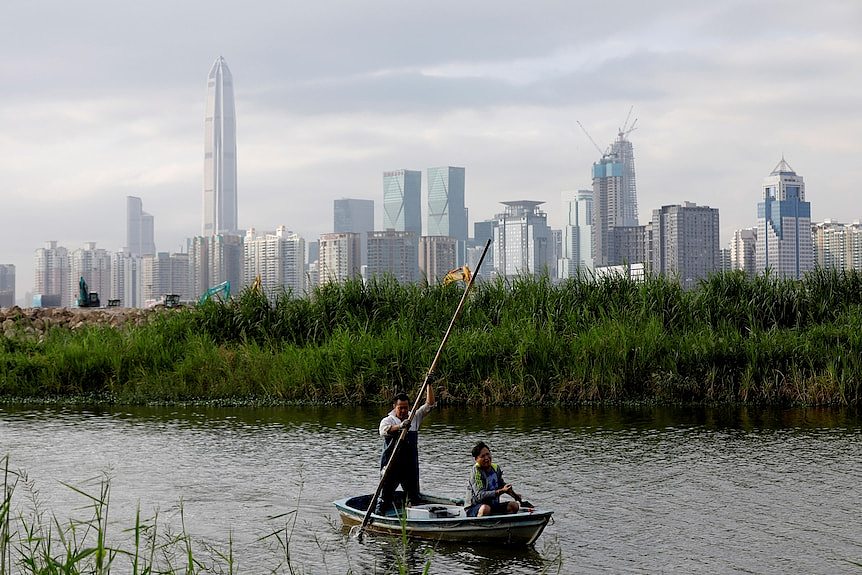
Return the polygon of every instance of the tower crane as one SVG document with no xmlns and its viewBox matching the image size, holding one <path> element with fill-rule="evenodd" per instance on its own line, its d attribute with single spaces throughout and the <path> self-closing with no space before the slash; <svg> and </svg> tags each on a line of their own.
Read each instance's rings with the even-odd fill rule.
<svg viewBox="0 0 862 575">
<path fill-rule="evenodd" d="M 631 117 L 633 110 L 633 104 L 630 109 L 622 126 L 618 131 L 618 137 L 622 139 L 629 135 L 628 134 L 637 129 L 636 125 L 639 118 L 635 118 L 633 122 L 629 126 L 629 120 Z"/>
<path fill-rule="evenodd" d="M 601 149 L 586 129 L 581 123 L 581 122 L 576 120 L 576 122 L 583 132 L 599 153 L 604 156 L 606 152 Z"/>
</svg>

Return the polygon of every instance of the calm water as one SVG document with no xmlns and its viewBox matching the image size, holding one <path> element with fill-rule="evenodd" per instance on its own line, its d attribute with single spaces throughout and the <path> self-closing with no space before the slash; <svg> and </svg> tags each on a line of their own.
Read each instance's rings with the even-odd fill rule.
<svg viewBox="0 0 862 575">
<path fill-rule="evenodd" d="M 862 419 L 855 413 L 813 410 L 787 411 L 680 409 L 485 410 L 443 409 L 429 416 L 420 434 L 423 490 L 462 497 L 473 442 L 485 439 L 516 489 L 535 504 L 555 509 L 555 519 L 532 549 L 414 545 L 407 552 L 416 572 L 429 549 L 433 551 L 432 574 L 557 573 L 858 573 L 862 568 Z M 374 491 L 380 443 L 376 436 L 379 411 L 337 408 L 215 409 L 210 408 L 94 410 L 2 407 L 0 411 L 0 455 L 10 454 L 12 468 L 26 470 L 43 508 L 61 517 L 87 517 L 82 497 L 60 483 L 88 486 L 88 481 L 106 471 L 111 478 L 111 534 L 115 542 L 123 538 L 121 530 L 131 526 L 138 501 L 145 516 L 159 510 L 159 522 L 179 526 L 178 505 L 182 500 L 186 526 L 195 539 L 223 550 L 231 533 L 241 573 L 262 573 L 278 564 L 277 552 L 257 539 L 283 526 L 286 519 L 267 519 L 297 509 L 298 515 L 291 546 L 292 559 L 308 573 L 383 573 L 391 568 L 398 544 L 373 535 L 360 542 L 343 535 L 331 501 L 346 495 Z M 20 486 L 15 498 L 24 510 L 31 504 Z"/>
</svg>

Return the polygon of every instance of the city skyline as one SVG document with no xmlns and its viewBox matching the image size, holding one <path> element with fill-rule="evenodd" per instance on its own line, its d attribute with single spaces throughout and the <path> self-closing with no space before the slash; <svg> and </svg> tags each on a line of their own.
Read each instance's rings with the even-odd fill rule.
<svg viewBox="0 0 862 575">
<path fill-rule="evenodd" d="M 8 18 L 20 23 L 0 40 L 8 55 L 0 147 L 0 203 L 5 217 L 0 232 L 0 264 L 15 264 L 18 298 L 33 288 L 33 251 L 52 239 L 72 250 L 91 241 L 108 250 L 122 249 L 125 196 L 140 196 L 155 222 L 155 243 L 160 250 L 175 252 L 199 229 L 202 190 L 200 120 L 206 111 L 201 72 L 223 53 L 237 77 L 237 162 L 243 191 L 238 226 L 272 230 L 282 224 L 311 240 L 330 230 L 332 200 L 344 196 L 373 199 L 381 222 L 380 173 L 396 166 L 463 165 L 470 173 L 466 201 L 471 226 L 498 213 L 500 202 L 529 198 L 544 201 L 552 228 L 563 226 L 559 192 L 589 187 L 589 171 L 597 152 L 574 124 L 579 119 L 603 147 L 611 143 L 632 104 L 639 129 L 628 136 L 637 148 L 637 195 L 641 218 L 662 205 L 691 201 L 721 210 L 721 246 L 727 246 L 735 229 L 755 226 L 761 179 L 784 153 L 804 175 L 812 191 L 812 221 L 862 218 L 862 202 L 852 192 L 861 170 L 856 162 L 862 125 L 854 106 L 859 97 L 862 8 L 853 2 L 828 1 L 813 7 L 747 6 L 743 22 L 736 1 L 701 7 L 673 2 L 656 6 L 617 2 L 614 30 L 593 26 L 600 9 L 552 3 L 538 6 L 496 5 L 505 16 L 489 24 L 481 8 L 445 2 L 434 7 L 434 14 L 451 18 L 454 41 L 442 47 L 400 25 L 422 17 L 429 8 L 403 6 L 381 19 L 349 3 L 327 3 L 297 14 L 274 3 L 253 14 L 237 9 L 211 10 L 215 30 L 232 29 L 232 35 L 198 34 L 193 28 L 205 5 L 191 2 L 177 10 L 160 1 L 139 17 L 56 3 L 46 21 L 44 6 L 11 5 Z M 335 10 L 353 24 L 332 27 Z M 158 45 L 149 36 L 155 27 L 162 30 Z"/>
</svg>

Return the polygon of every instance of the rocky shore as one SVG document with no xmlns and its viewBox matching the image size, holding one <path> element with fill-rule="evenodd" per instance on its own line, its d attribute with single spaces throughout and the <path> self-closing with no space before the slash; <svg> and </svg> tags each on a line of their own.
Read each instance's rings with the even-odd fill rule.
<svg viewBox="0 0 862 575">
<path fill-rule="evenodd" d="M 58 328 L 76 330 L 86 326 L 109 326 L 117 328 L 133 325 L 140 325 L 148 320 L 153 314 L 165 311 L 163 307 L 147 309 L 123 308 L 100 308 L 96 309 L 80 308 L 22 308 L 14 306 L 9 308 L 0 308 L 0 334 L 7 338 L 24 337 L 35 337 L 41 339 L 49 329 Z"/>
</svg>

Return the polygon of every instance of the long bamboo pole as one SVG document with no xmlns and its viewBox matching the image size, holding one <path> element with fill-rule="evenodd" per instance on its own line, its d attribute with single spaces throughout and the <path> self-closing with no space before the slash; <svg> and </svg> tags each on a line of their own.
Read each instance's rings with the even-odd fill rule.
<svg viewBox="0 0 862 575">
<path fill-rule="evenodd" d="M 376 490 L 370 502 L 359 531 L 360 536 L 370 521 L 374 507 L 390 470 L 392 463 L 396 461 L 396 455 L 409 430 L 410 425 L 419 406 L 432 375 L 436 367 L 456 321 L 461 312 L 491 243 L 491 239 L 488 239 L 476 267 L 475 272 L 471 275 L 464 292 L 426 375 L 407 420 L 409 422 L 401 431 L 388 461 L 384 469 Z"/>
</svg>

